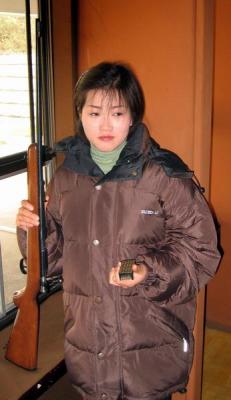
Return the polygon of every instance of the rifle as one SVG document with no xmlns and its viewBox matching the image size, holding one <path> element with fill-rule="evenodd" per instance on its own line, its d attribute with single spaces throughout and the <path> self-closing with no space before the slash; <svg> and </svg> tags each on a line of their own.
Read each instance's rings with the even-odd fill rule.
<svg viewBox="0 0 231 400">
<path fill-rule="evenodd" d="M 40 253 L 39 227 L 33 227 L 28 229 L 27 242 L 27 282 L 25 288 L 15 293 L 13 299 L 14 303 L 18 308 L 16 318 L 8 342 L 6 354 L 6 359 L 24 368 L 31 370 L 35 369 L 37 365 L 38 339 L 39 333 L 39 308 L 37 298 L 40 291 L 40 264 L 41 260 Z M 38 190 L 39 186 L 38 163 L 38 149 L 36 144 L 31 144 L 28 150 L 28 197 L 34 208 L 35 213 L 39 214 L 39 201 Z"/>
<path fill-rule="evenodd" d="M 41 22 L 37 18 L 36 25 L 36 47 L 37 84 L 37 142 L 30 145 L 28 149 L 27 158 L 28 184 L 28 199 L 34 208 L 34 212 L 40 216 L 40 223 L 39 227 L 33 227 L 28 229 L 27 242 L 27 280 L 26 287 L 14 294 L 13 300 L 18 309 L 14 324 L 8 342 L 5 358 L 17 365 L 29 370 L 33 370 L 37 368 L 39 329 L 39 310 L 38 297 L 39 293 L 46 293 L 48 289 L 46 277 L 47 265 L 47 255 L 45 243 L 46 227 L 44 203 L 45 199 L 43 173 L 43 162 L 48 159 L 51 159 L 55 154 L 48 150 L 42 144 L 42 107 L 41 86 L 42 82 L 41 57 L 42 48 L 41 33 Z"/>
</svg>

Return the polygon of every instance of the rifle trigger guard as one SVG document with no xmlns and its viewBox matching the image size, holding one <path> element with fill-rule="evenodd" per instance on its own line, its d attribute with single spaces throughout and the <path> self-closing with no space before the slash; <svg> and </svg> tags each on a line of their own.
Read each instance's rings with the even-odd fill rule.
<svg viewBox="0 0 231 400">
<path fill-rule="evenodd" d="M 27 274 L 27 267 L 24 263 L 24 259 L 23 258 L 20 260 L 19 267 L 20 265 L 20 269 L 23 274 Z"/>
</svg>

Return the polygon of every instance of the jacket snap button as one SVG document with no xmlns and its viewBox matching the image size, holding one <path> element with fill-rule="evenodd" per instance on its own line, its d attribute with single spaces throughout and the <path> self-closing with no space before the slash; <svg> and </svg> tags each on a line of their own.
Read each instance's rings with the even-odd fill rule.
<svg viewBox="0 0 231 400">
<path fill-rule="evenodd" d="M 137 171 L 134 171 L 130 174 L 132 174 L 132 176 L 137 176 Z"/>
<path fill-rule="evenodd" d="M 95 298 L 95 302 L 99 304 L 102 302 L 102 297 L 100 296 L 96 296 Z"/>
<path fill-rule="evenodd" d="M 97 190 L 101 190 L 102 188 L 102 186 L 100 185 L 96 185 L 95 188 Z"/>
<path fill-rule="evenodd" d="M 98 241 L 100 240 L 94 239 L 93 241 L 93 245 L 96 246 L 98 246 L 100 242 Z"/>
<path fill-rule="evenodd" d="M 100 352 L 97 354 L 97 355 L 99 359 L 103 359 L 104 357 L 104 353 Z"/>
<path fill-rule="evenodd" d="M 106 400 L 108 397 L 109 396 L 105 393 L 103 393 L 102 392 L 101 397 L 102 400 Z"/>
</svg>

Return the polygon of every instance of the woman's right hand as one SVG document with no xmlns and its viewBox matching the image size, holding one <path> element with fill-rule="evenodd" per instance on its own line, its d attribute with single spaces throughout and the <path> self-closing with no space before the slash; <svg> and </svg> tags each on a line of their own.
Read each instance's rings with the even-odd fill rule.
<svg viewBox="0 0 231 400">
<path fill-rule="evenodd" d="M 16 216 L 16 226 L 26 231 L 29 228 L 40 225 L 39 224 L 39 217 L 37 214 L 33 213 L 33 205 L 27 200 L 22 200 L 21 205 Z"/>
</svg>

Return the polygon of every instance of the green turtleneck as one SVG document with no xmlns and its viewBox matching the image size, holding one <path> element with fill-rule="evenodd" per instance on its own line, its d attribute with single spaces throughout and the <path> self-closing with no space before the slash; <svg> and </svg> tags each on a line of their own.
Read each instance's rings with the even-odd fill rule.
<svg viewBox="0 0 231 400">
<path fill-rule="evenodd" d="M 112 151 L 105 152 L 98 150 L 95 146 L 91 144 L 90 151 L 91 156 L 95 163 L 99 166 L 102 171 L 106 174 L 113 168 L 119 158 L 121 152 L 125 146 L 127 142 L 123 141 L 117 148 Z"/>
</svg>

